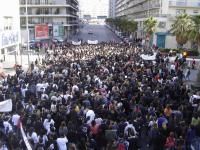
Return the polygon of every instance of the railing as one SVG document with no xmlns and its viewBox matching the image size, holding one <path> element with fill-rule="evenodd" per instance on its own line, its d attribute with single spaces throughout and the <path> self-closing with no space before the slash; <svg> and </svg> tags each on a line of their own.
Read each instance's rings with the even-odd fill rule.
<svg viewBox="0 0 200 150">
<path fill-rule="evenodd" d="M 119 14 L 123 12 L 126 14 L 131 14 L 140 12 L 147 11 L 153 9 L 157 9 L 161 7 L 161 4 L 160 3 L 156 3 L 152 4 L 145 3 L 142 5 L 136 5 L 138 6 L 134 5 L 130 5 L 128 6 L 127 4 L 127 7 L 121 8 L 118 9 L 116 13 Z"/>
<path fill-rule="evenodd" d="M 37 10 L 35 11 L 37 12 L 28 12 L 28 15 L 63 15 L 61 14 L 57 11 L 54 11 L 54 12 L 50 10 L 48 11 L 43 12 L 45 11 L 40 11 L 39 9 Z M 66 14 L 71 15 L 78 16 L 76 12 L 72 12 L 68 11 L 70 12 L 66 12 Z M 26 15 L 26 12 L 20 12 L 20 15 Z"/>
<path fill-rule="evenodd" d="M 52 14 L 54 13 L 50 14 L 41 13 L 39 14 L 28 14 L 29 17 L 72 17 L 76 18 L 79 16 L 72 14 Z M 26 14 L 20 14 L 20 17 L 26 17 Z"/>
<path fill-rule="evenodd" d="M 168 17 L 170 15 L 164 14 L 148 14 L 150 15 L 146 14 L 142 14 L 144 15 L 140 15 L 134 16 L 135 19 L 142 18 L 148 18 L 148 16 L 157 17 Z"/>
<path fill-rule="evenodd" d="M 29 21 L 29 25 L 32 26 L 34 26 L 36 24 L 42 24 L 55 25 L 65 25 L 70 24 L 68 25 L 74 24 L 78 24 L 78 21 L 71 21 L 61 22 L 47 21 L 42 21 L 44 22 L 40 21 Z M 25 22 L 20 24 L 23 26 L 26 26 L 26 23 Z"/>
<path fill-rule="evenodd" d="M 75 4 L 70 2 L 64 2 L 66 1 L 62 2 L 58 2 L 54 1 L 50 2 L 46 1 L 48 2 L 38 1 L 28 1 L 28 4 L 27 4 L 29 8 L 32 4 L 33 5 L 43 6 L 41 5 L 50 6 L 56 6 L 56 5 L 60 6 L 64 6 L 68 5 L 74 8 L 74 9 L 78 9 L 78 5 Z M 25 7 L 26 3 L 26 1 L 21 1 L 20 4 L 21 6 Z"/>
</svg>

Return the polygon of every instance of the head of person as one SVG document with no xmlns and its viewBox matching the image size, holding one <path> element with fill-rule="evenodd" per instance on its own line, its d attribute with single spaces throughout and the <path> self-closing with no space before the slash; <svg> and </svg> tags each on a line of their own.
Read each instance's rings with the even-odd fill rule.
<svg viewBox="0 0 200 150">
<path fill-rule="evenodd" d="M 96 125 L 96 121 L 94 120 L 92 120 L 91 125 L 94 126 Z"/>
<path fill-rule="evenodd" d="M 170 132 L 170 137 L 174 138 L 172 137 L 174 137 L 174 133 L 172 132 Z"/>
</svg>

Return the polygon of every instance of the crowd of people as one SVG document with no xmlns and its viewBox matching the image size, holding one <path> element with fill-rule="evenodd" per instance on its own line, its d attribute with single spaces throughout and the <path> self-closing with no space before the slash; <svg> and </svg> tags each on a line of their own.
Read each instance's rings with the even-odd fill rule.
<svg viewBox="0 0 200 150">
<path fill-rule="evenodd" d="M 12 112 L 4 113 L 0 113 L 0 150 L 26 150 L 28 142 L 33 150 L 136 150 L 140 149 L 163 150 L 191 150 L 193 143 L 200 135 L 200 105 L 194 107 L 189 102 L 189 98 L 192 92 L 184 82 L 184 74 L 182 64 L 182 60 L 177 59 L 172 63 L 174 67 L 171 67 L 168 57 L 164 56 L 157 50 L 147 50 L 129 45 L 122 45 L 114 43 L 102 43 L 104 44 L 74 46 L 72 45 L 47 51 L 41 63 L 37 61 L 31 64 L 31 68 L 28 72 L 24 72 L 20 67 L 16 68 L 16 75 L 6 77 L 0 86 L 0 102 L 11 98 L 13 105 Z M 155 61 L 150 61 L 144 60 L 139 56 L 142 54 L 152 54 L 157 53 Z M 22 125 L 28 141 L 24 142 L 20 128 Z"/>
</svg>

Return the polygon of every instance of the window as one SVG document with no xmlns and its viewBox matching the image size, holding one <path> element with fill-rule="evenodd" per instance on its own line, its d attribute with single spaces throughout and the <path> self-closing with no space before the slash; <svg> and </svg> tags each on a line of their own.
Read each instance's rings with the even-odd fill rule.
<svg viewBox="0 0 200 150">
<path fill-rule="evenodd" d="M 59 14 L 60 13 L 60 9 L 58 8 L 56 8 L 55 13 L 55 14 Z"/>
<path fill-rule="evenodd" d="M 176 12 L 177 15 L 182 14 L 183 14 L 187 11 L 184 9 L 177 9 Z"/>
<path fill-rule="evenodd" d="M 48 8 L 44 8 L 44 12 L 45 14 L 49 14 L 49 9 Z"/>
<path fill-rule="evenodd" d="M 159 22 L 158 27 L 161 28 L 165 28 L 166 26 L 166 22 Z"/>
<path fill-rule="evenodd" d="M 20 4 L 23 5 L 27 4 L 26 3 L 26 1 L 24 0 L 20 0 Z"/>
<path fill-rule="evenodd" d="M 41 4 L 40 3 L 40 0 L 36 0 L 35 3 L 37 5 Z"/>
<path fill-rule="evenodd" d="M 24 8 L 20 8 L 20 13 L 21 15 L 25 15 L 26 13 L 26 9 Z"/>
<path fill-rule="evenodd" d="M 39 18 L 39 23 L 42 23 L 40 24 L 45 23 L 44 20 L 45 20 L 44 17 L 40 17 L 42 18 Z"/>
<path fill-rule="evenodd" d="M 26 19 L 25 18 L 21 18 L 20 21 L 20 22 L 21 25 L 25 25 L 26 23 Z"/>
<path fill-rule="evenodd" d="M 41 4 L 45 4 L 45 0 L 41 0 L 40 3 Z"/>
<path fill-rule="evenodd" d="M 32 8 L 29 8 L 28 10 L 28 14 L 31 15 L 32 13 Z"/>
<path fill-rule="evenodd" d="M 4 17 L 4 30 L 12 30 L 13 17 L 12 19 L 12 17 Z"/>
<path fill-rule="evenodd" d="M 49 4 L 49 1 L 47 0 L 45 0 L 45 4 Z"/>
<path fill-rule="evenodd" d="M 194 15 L 195 14 L 198 14 L 200 12 L 197 10 L 193 10 Z"/>
<path fill-rule="evenodd" d="M 33 20 L 30 16 L 28 19 L 28 23 L 31 24 L 33 24 Z"/>
<path fill-rule="evenodd" d="M 28 0 L 28 4 L 32 4 L 32 0 Z"/>
</svg>

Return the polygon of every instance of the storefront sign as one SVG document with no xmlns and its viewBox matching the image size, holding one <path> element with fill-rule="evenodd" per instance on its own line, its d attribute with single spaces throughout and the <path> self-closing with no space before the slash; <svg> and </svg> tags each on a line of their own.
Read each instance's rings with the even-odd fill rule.
<svg viewBox="0 0 200 150">
<path fill-rule="evenodd" d="M 56 37 L 63 37 L 64 35 L 64 26 L 60 25 L 53 25 L 53 36 Z"/>
<path fill-rule="evenodd" d="M 47 39 L 49 36 L 49 29 L 48 25 L 35 25 L 35 39 Z"/>
</svg>

